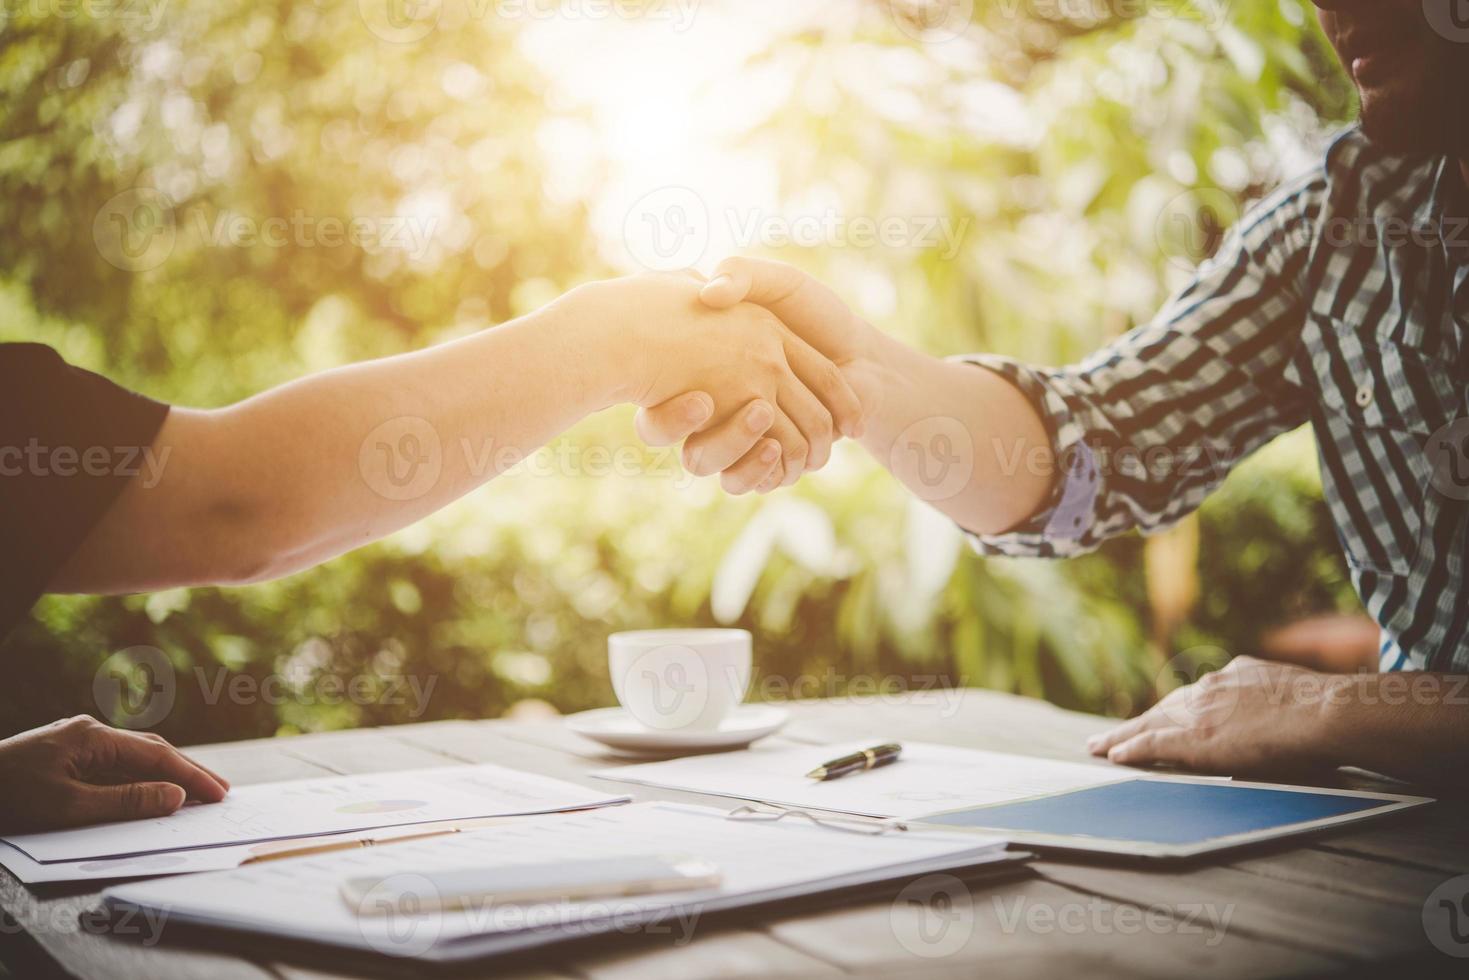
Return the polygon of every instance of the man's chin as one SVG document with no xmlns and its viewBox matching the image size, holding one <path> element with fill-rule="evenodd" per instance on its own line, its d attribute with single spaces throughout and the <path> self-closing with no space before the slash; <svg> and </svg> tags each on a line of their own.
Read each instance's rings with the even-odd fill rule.
<svg viewBox="0 0 1469 980">
<path fill-rule="evenodd" d="M 1397 155 L 1426 155 L 1448 152 L 1448 141 L 1443 133 L 1435 131 L 1435 127 L 1417 125 L 1411 117 L 1406 117 L 1387 111 L 1369 111 L 1364 107 L 1360 117 L 1362 131 L 1373 144 L 1386 152 Z"/>
<path fill-rule="evenodd" d="M 1405 104 L 1392 100 L 1373 100 L 1364 98 L 1360 116 L 1361 129 L 1373 144 L 1390 153 L 1402 155 L 1429 155 L 1446 154 L 1463 157 L 1466 146 L 1464 127 L 1457 124 L 1447 106 L 1423 104 Z"/>
<path fill-rule="evenodd" d="M 1469 115 L 1462 104 L 1455 104 L 1454 93 L 1464 91 L 1458 82 L 1466 76 L 1464 61 L 1427 57 L 1416 67 L 1377 85 L 1359 86 L 1361 109 L 1360 119 L 1363 131 L 1374 144 L 1391 153 L 1407 155 L 1447 154 L 1463 157 L 1469 149 Z"/>
</svg>

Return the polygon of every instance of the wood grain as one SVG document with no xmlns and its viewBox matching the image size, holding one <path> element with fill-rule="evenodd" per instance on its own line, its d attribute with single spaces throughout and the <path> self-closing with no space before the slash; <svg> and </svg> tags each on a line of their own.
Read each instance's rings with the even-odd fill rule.
<svg viewBox="0 0 1469 980">
<path fill-rule="evenodd" d="M 532 963 L 488 964 L 468 976 L 537 978 L 782 977 L 839 973 L 943 977 L 1002 976 L 1267 977 L 1310 975 L 1408 956 L 1437 967 L 1421 922 L 1423 900 L 1441 881 L 1469 870 L 1469 803 L 1454 801 L 1387 823 L 1172 871 L 1046 860 L 1035 876 L 1001 882 L 946 884 L 952 895 L 928 882 L 883 898 L 832 908 L 798 908 L 752 922 L 701 922 L 690 939 L 648 938 L 552 952 Z M 454 721 L 192 748 L 191 752 L 237 784 L 488 762 L 585 783 L 590 772 L 632 761 L 567 731 L 559 722 Z M 1111 723 L 1032 700 L 974 689 L 837 701 L 791 702 L 792 722 L 779 737 L 795 745 L 883 735 L 1085 762 L 1084 738 Z M 78 916 L 96 903 L 95 888 L 30 890 L 0 871 L 0 904 L 67 974 L 87 980 L 213 976 L 233 980 L 344 980 L 359 974 L 326 972 L 266 947 L 243 958 L 169 944 L 150 945 L 77 928 Z M 628 786 L 638 799 L 669 799 L 728 807 L 728 800 Z"/>
</svg>

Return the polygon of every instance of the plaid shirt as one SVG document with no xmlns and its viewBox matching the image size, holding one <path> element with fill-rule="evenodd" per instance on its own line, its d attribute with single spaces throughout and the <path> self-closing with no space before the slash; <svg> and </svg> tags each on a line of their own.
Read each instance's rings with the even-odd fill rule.
<svg viewBox="0 0 1469 980">
<path fill-rule="evenodd" d="M 966 358 L 1005 375 L 1026 394 L 1045 420 L 1064 473 L 1045 512 L 1012 533 L 974 537 L 984 554 L 1050 557 L 1077 555 L 1128 529 L 1163 530 L 1194 510 L 1243 456 L 1309 420 L 1317 437 L 1325 496 L 1362 601 L 1382 628 L 1382 668 L 1469 672 L 1469 597 L 1464 568 L 1469 542 L 1469 230 L 1456 160 L 1388 156 L 1353 129 L 1334 141 L 1321 168 L 1284 187 L 1245 216 L 1217 253 L 1149 325 L 1138 328 L 1077 366 L 1047 370 L 988 355 Z"/>
</svg>

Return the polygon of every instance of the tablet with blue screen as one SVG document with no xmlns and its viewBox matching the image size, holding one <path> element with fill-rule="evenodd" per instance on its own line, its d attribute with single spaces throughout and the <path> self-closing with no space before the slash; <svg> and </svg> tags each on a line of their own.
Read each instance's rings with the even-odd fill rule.
<svg viewBox="0 0 1469 980">
<path fill-rule="evenodd" d="M 1023 845 L 1157 858 L 1186 858 L 1283 837 L 1323 830 L 1434 802 L 1426 798 L 1304 787 L 1180 777 L 1142 777 L 1018 801 L 947 811 L 909 822 L 937 828 L 970 830 L 1002 836 Z"/>
</svg>

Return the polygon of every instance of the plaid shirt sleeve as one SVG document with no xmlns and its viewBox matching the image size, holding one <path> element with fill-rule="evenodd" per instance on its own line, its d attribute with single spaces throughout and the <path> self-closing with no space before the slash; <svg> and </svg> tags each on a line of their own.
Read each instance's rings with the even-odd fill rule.
<svg viewBox="0 0 1469 980">
<path fill-rule="evenodd" d="M 1326 185 L 1319 175 L 1283 188 L 1246 215 L 1216 253 L 1150 323 L 1128 333 L 1081 364 L 1057 369 L 1030 366 L 998 356 L 976 355 L 961 359 L 999 373 L 1026 395 L 1046 424 L 1059 470 L 1048 506 L 1023 525 L 1005 534 L 971 536 L 982 554 L 1022 557 L 1068 557 L 1090 552 L 1107 539 L 1136 528 L 1145 533 L 1166 529 L 1197 508 L 1242 457 L 1307 420 L 1310 401 L 1285 371 L 1300 344 L 1307 306 L 1302 280 L 1311 241 L 1308 231 L 1321 207 Z"/>
</svg>

